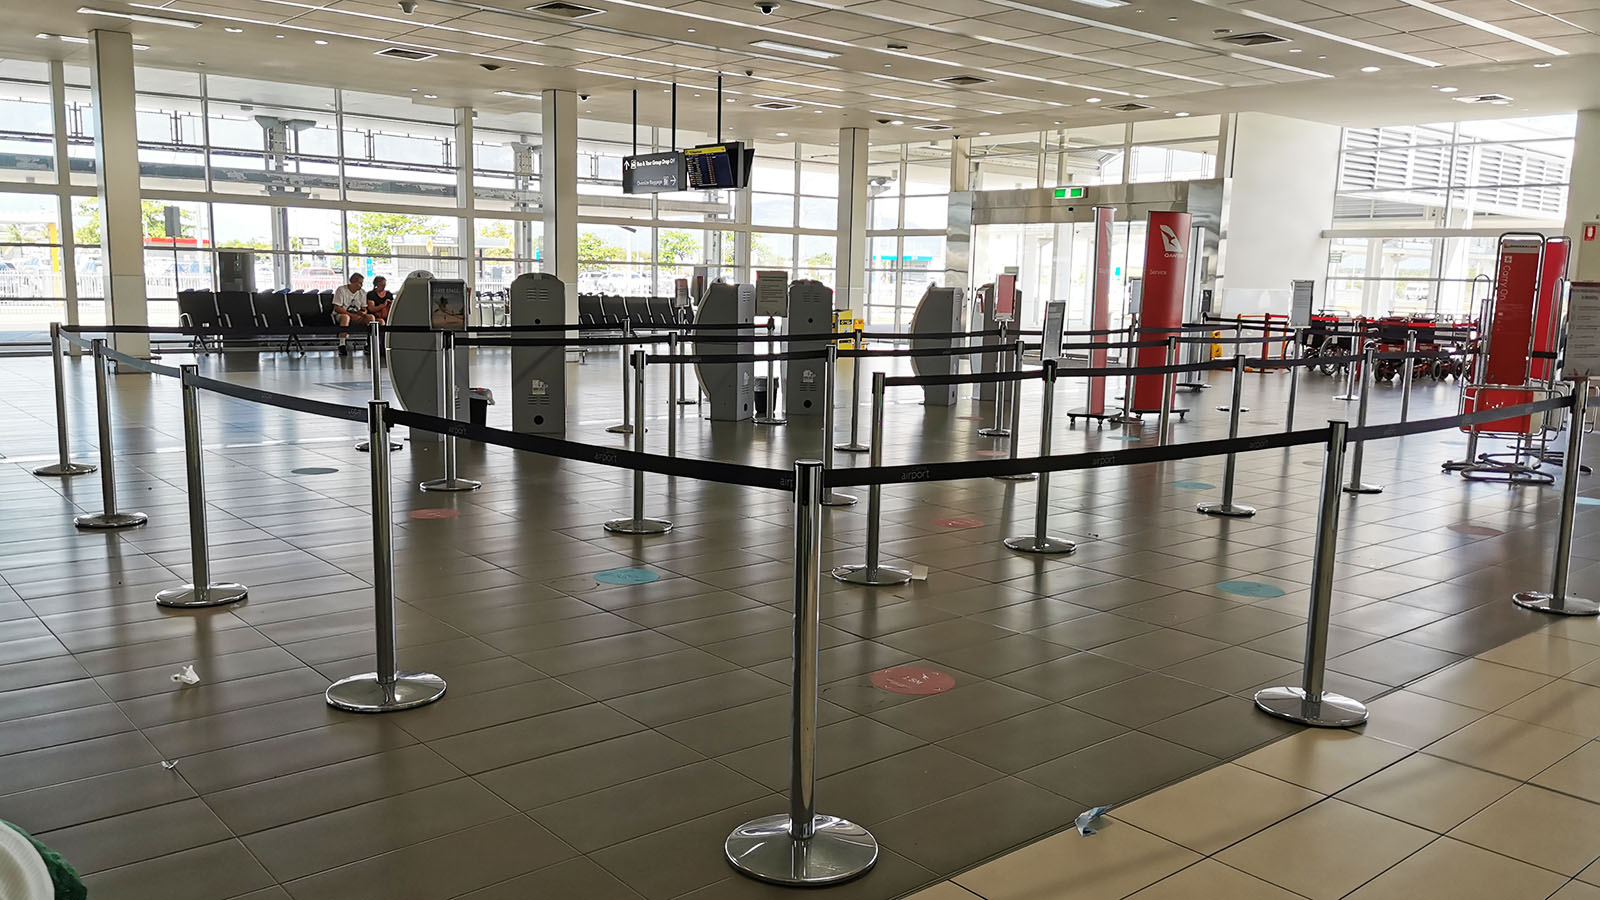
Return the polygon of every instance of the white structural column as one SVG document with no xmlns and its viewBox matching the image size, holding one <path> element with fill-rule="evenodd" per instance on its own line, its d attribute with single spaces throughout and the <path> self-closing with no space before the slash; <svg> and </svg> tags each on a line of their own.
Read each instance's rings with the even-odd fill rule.
<svg viewBox="0 0 1600 900">
<path fill-rule="evenodd" d="M 475 297 L 477 287 L 475 197 L 472 188 L 472 172 L 475 165 L 474 146 L 473 113 L 470 107 L 458 107 L 456 111 L 455 160 L 458 174 L 457 195 L 461 217 L 458 221 L 457 251 L 462 257 L 462 276 L 466 282 L 469 321 L 476 321 L 479 314 Z M 493 324 L 479 321 L 480 325 Z"/>
<path fill-rule="evenodd" d="M 956 138 L 952 141 L 950 171 L 951 191 L 947 205 L 947 225 L 945 259 L 942 286 L 967 290 L 971 284 L 971 257 L 973 196 L 971 182 L 971 139 Z"/>
<path fill-rule="evenodd" d="M 1223 221 L 1224 258 L 1219 260 L 1220 302 L 1212 308 L 1221 313 L 1289 313 L 1291 281 L 1302 278 L 1317 281 L 1317 301 L 1324 299 L 1329 243 L 1323 233 L 1331 226 L 1341 132 L 1338 126 L 1260 113 L 1240 113 L 1236 118 L 1223 174 L 1232 181 Z"/>
<path fill-rule="evenodd" d="M 866 276 L 868 201 L 868 130 L 863 128 L 841 128 L 839 134 L 839 146 L 837 226 L 837 242 L 836 308 L 847 308 L 858 317 L 864 317 L 866 298 Z"/>
<path fill-rule="evenodd" d="M 1577 115 L 1574 154 L 1572 161 L 1565 233 L 1573 239 L 1576 258 L 1569 271 L 1573 281 L 1600 281 L 1600 109 L 1581 110 Z M 1595 226 L 1597 232 L 1593 240 L 1587 240 L 1586 226 Z"/>
<path fill-rule="evenodd" d="M 127 32 L 96 30 L 91 33 L 93 114 L 107 313 L 107 323 L 119 325 L 144 325 L 148 323 L 145 285 L 132 38 Z M 148 357 L 150 343 L 145 335 L 115 335 L 111 341 L 115 348 L 130 355 Z"/>
<path fill-rule="evenodd" d="M 542 136 L 540 186 L 544 217 L 542 252 L 545 272 L 560 278 L 565 286 L 566 298 L 565 322 L 576 322 L 578 314 L 578 291 L 577 96 L 574 91 L 549 89 L 541 93 Z"/>
</svg>

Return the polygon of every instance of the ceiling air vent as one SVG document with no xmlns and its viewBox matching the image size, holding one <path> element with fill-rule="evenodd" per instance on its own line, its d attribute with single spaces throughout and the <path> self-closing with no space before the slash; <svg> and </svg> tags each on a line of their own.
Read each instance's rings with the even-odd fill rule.
<svg viewBox="0 0 1600 900">
<path fill-rule="evenodd" d="M 992 80 L 968 74 L 959 74 L 936 79 L 938 82 L 956 86 L 966 87 L 981 84 L 988 83 Z"/>
<path fill-rule="evenodd" d="M 1503 95 L 1492 93 L 1479 95 L 1462 97 L 1454 97 L 1455 101 L 1471 104 L 1506 105 L 1510 103 L 1513 98 Z"/>
<path fill-rule="evenodd" d="M 1111 110 L 1126 112 L 1134 112 L 1151 109 L 1151 106 L 1134 102 L 1128 102 L 1120 104 L 1104 107 Z"/>
<path fill-rule="evenodd" d="M 407 48 L 395 47 L 389 47 L 374 53 L 376 55 L 411 61 L 417 61 L 429 59 L 435 57 L 437 53 L 425 52 Z"/>
<path fill-rule="evenodd" d="M 790 110 L 799 108 L 799 104 L 797 104 L 781 101 L 769 101 L 757 104 L 754 104 L 754 108 L 773 111 L 779 111 Z"/>
<path fill-rule="evenodd" d="M 1291 39 L 1267 32 L 1253 32 L 1222 37 L 1217 39 L 1220 42 L 1245 47 L 1252 47 L 1290 42 Z"/>
<path fill-rule="evenodd" d="M 932 131 L 948 131 L 953 130 L 953 126 L 941 123 L 933 123 L 914 126 L 915 130 Z"/>
<path fill-rule="evenodd" d="M 528 11 L 550 15 L 571 20 L 581 19 L 602 13 L 604 10 L 579 5 L 555 0 L 557 1 L 539 5 L 526 7 Z"/>
</svg>

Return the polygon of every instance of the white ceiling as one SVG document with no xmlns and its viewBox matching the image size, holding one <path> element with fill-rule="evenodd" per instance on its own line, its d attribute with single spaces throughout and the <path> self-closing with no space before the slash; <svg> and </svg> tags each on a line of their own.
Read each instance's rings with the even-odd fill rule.
<svg viewBox="0 0 1600 900">
<path fill-rule="evenodd" d="M 33 37 L 40 32 L 82 36 L 95 27 L 129 31 L 152 49 L 140 55 L 142 64 L 409 95 L 417 102 L 506 110 L 537 109 L 537 101 L 494 94 L 565 87 L 589 94 L 583 115 L 624 122 L 630 118 L 630 90 L 639 89 L 642 122 L 667 124 L 666 84 L 680 83 L 679 127 L 708 132 L 714 129 L 716 76 L 724 74 L 726 134 L 768 140 L 778 132 L 829 143 L 840 125 L 871 127 L 876 142 L 993 134 L 1176 115 L 1257 110 L 1345 124 L 1373 124 L 1556 113 L 1600 105 L 1600 0 L 1136 0 L 1117 8 L 1098 8 L 1102 0 L 783 0 L 772 15 L 762 15 L 751 0 L 568 0 L 604 11 L 575 22 L 526 9 L 540 0 L 419 0 L 411 15 L 385 0 L 0 0 L 10 26 L 0 36 L 0 54 L 85 61 L 85 47 Z M 202 22 L 192 29 L 77 13 L 80 5 Z M 1268 46 L 1237 48 L 1220 39 L 1259 30 L 1292 40 Z M 372 56 L 387 45 L 438 52 L 434 59 L 411 63 Z M 838 54 L 825 60 L 751 45 L 763 39 Z M 1511 96 L 1507 106 L 1469 106 L 1454 99 L 1489 92 Z M 972 87 L 953 87 L 936 80 L 961 73 L 990 80 Z M 782 113 L 751 108 L 771 99 L 800 106 Z M 1147 111 L 1120 114 L 1106 107 L 1131 101 L 1150 105 Z M 945 135 L 912 129 L 933 121 L 954 126 Z"/>
</svg>

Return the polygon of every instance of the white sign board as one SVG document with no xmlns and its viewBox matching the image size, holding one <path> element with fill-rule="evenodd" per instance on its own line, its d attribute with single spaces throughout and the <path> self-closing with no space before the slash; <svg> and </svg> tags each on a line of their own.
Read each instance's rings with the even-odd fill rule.
<svg viewBox="0 0 1600 900">
<path fill-rule="evenodd" d="M 763 270 L 756 272 L 756 302 L 755 315 L 770 317 L 787 317 L 788 275 L 787 271 L 777 271 Z"/>
<path fill-rule="evenodd" d="M 1565 377 L 1600 377 L 1600 282 L 1574 282 L 1569 285 L 1567 343 L 1563 373 Z"/>
<path fill-rule="evenodd" d="M 1041 345 L 1041 361 L 1060 359 L 1066 313 L 1066 301 L 1053 301 L 1046 304 Z"/>
<path fill-rule="evenodd" d="M 1310 327 L 1313 310 L 1315 281 L 1311 280 L 1292 280 L 1291 285 L 1292 292 L 1289 324 L 1294 327 Z"/>
</svg>

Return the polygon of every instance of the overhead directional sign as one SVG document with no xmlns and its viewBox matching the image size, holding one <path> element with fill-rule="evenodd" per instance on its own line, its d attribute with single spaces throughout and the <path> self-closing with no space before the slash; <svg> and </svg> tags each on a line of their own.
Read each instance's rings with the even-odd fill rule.
<svg viewBox="0 0 1600 900">
<path fill-rule="evenodd" d="M 677 150 L 624 157 L 623 162 L 623 189 L 625 194 L 657 193 L 683 190 L 685 163 L 683 154 Z"/>
</svg>

